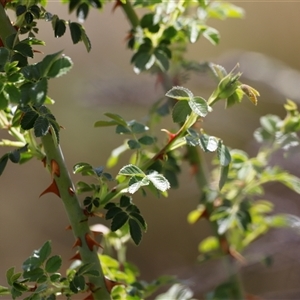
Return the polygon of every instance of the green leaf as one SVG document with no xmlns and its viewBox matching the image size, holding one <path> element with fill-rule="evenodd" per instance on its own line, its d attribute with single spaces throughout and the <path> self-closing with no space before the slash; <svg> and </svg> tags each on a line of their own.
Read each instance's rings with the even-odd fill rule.
<svg viewBox="0 0 300 300">
<path fill-rule="evenodd" d="M 7 98 L 2 91 L 1 93 L 0 91 L 0 110 L 2 110 L 6 109 L 9 104 L 9 100 Z"/>
<path fill-rule="evenodd" d="M 143 133 L 149 130 L 149 129 L 146 125 L 139 123 L 134 120 L 130 121 L 126 124 L 130 127 L 132 133 L 137 134 Z"/>
<path fill-rule="evenodd" d="M 86 19 L 88 15 L 89 11 L 89 7 L 87 3 L 84 2 L 80 4 L 77 9 L 76 14 L 79 22 L 83 23 Z"/>
<path fill-rule="evenodd" d="M 225 166 L 221 166 L 221 170 L 219 182 L 219 189 L 220 191 L 226 182 L 228 177 L 229 168 L 229 165 Z"/>
<path fill-rule="evenodd" d="M 120 170 L 118 174 L 120 175 L 129 176 L 140 176 L 144 177 L 145 175 L 145 173 L 138 167 L 134 165 L 130 164 L 129 164 L 120 169 Z"/>
<path fill-rule="evenodd" d="M 27 11 L 25 14 L 24 18 L 27 24 L 29 24 L 33 22 L 34 18 L 34 16 L 31 12 Z"/>
<path fill-rule="evenodd" d="M 19 104 L 21 98 L 21 94 L 19 89 L 13 84 L 6 84 L 4 89 L 5 95 L 5 96 L 11 103 L 15 104 Z"/>
<path fill-rule="evenodd" d="M 15 288 L 13 287 L 11 290 L 11 294 L 13 299 L 17 299 L 16 298 L 21 296 L 22 294 L 22 292 L 21 292 Z"/>
<path fill-rule="evenodd" d="M 207 29 L 202 33 L 205 38 L 210 41 L 213 45 L 217 45 L 218 44 L 220 40 L 220 36 L 219 32 L 215 29 L 211 27 L 207 27 Z"/>
<path fill-rule="evenodd" d="M 78 163 L 74 165 L 73 169 L 73 173 L 75 174 L 82 173 L 84 175 L 95 175 L 95 173 L 92 166 L 90 164 L 86 163 L 82 162 L 84 163 Z"/>
<path fill-rule="evenodd" d="M 127 128 L 127 124 L 126 127 L 121 125 L 117 125 L 116 129 L 116 133 L 119 134 L 131 134 L 131 130 Z"/>
<path fill-rule="evenodd" d="M 140 22 L 140 26 L 143 28 L 148 28 L 154 25 L 153 22 L 154 14 L 152 13 L 147 13 L 149 14 L 145 14 L 141 19 Z"/>
<path fill-rule="evenodd" d="M 102 120 L 98 121 L 94 123 L 94 127 L 105 127 L 114 126 L 118 124 L 117 122 L 113 121 L 100 121 Z"/>
<path fill-rule="evenodd" d="M 142 231 L 139 223 L 134 219 L 129 219 L 129 229 L 131 237 L 136 245 L 138 245 L 140 242 L 142 238 Z"/>
<path fill-rule="evenodd" d="M 209 135 L 208 141 L 206 147 L 206 148 L 209 152 L 213 152 L 217 150 L 219 142 L 219 141 L 216 137 L 210 136 Z"/>
<path fill-rule="evenodd" d="M 0 47 L 0 72 L 3 69 L 4 65 L 8 62 L 9 58 L 9 50 L 3 47 Z"/>
<path fill-rule="evenodd" d="M 185 122 L 187 117 L 190 115 L 192 111 L 188 101 L 178 101 L 174 106 L 172 112 L 172 114 L 173 122 L 178 123 L 183 123 Z"/>
<path fill-rule="evenodd" d="M 23 271 L 30 271 L 35 269 L 41 266 L 42 263 L 39 257 L 30 256 L 29 258 L 24 261 L 26 262 L 23 262 L 22 267 Z"/>
<path fill-rule="evenodd" d="M 36 137 L 38 137 L 45 136 L 49 131 L 50 125 L 49 121 L 46 117 L 42 116 L 39 116 L 36 120 L 34 124 L 34 132 Z"/>
<path fill-rule="evenodd" d="M 187 219 L 189 224 L 194 224 L 199 220 L 206 210 L 206 207 L 204 205 L 200 204 L 201 205 L 198 205 L 197 209 L 190 212 L 188 215 Z"/>
<path fill-rule="evenodd" d="M 235 217 L 235 215 L 232 215 L 225 218 L 219 219 L 217 220 L 218 226 L 218 234 L 222 235 L 230 228 L 234 221 Z"/>
<path fill-rule="evenodd" d="M 44 276 L 44 270 L 41 268 L 36 268 L 36 269 L 28 271 L 24 271 L 23 274 L 23 278 L 26 279 L 27 279 L 32 282 L 37 281 L 43 274 Z"/>
<path fill-rule="evenodd" d="M 206 238 L 199 244 L 198 249 L 201 253 L 206 253 L 220 249 L 219 248 L 219 242 L 217 238 L 213 236 L 211 236 Z"/>
<path fill-rule="evenodd" d="M 119 207 L 115 206 L 110 208 L 109 209 L 106 214 L 105 219 L 108 220 L 113 218 L 119 213 L 124 211 Z"/>
<path fill-rule="evenodd" d="M 105 113 L 104 115 L 108 117 L 116 122 L 116 124 L 118 124 L 125 127 L 127 126 L 127 123 L 120 115 L 111 113 Z"/>
<path fill-rule="evenodd" d="M 252 221 L 250 213 L 246 210 L 239 210 L 236 215 L 236 217 L 237 223 L 242 230 L 247 231 L 248 227 L 251 223 Z"/>
<path fill-rule="evenodd" d="M 12 34 L 7 37 L 6 38 L 6 45 L 8 49 L 13 49 L 13 48 L 15 44 L 16 39 L 17 41 L 16 37 L 17 33 L 14 33 Z"/>
<path fill-rule="evenodd" d="M 81 25 L 75 22 L 70 22 L 69 25 L 70 30 L 71 34 L 71 39 L 72 37 L 73 44 L 77 44 L 80 40 L 81 42 L 82 36 L 81 38 L 82 34 L 81 27 L 82 27 Z"/>
<path fill-rule="evenodd" d="M 40 76 L 42 77 L 46 77 L 49 70 L 53 63 L 58 59 L 62 52 L 63 51 L 61 51 L 45 56 L 45 58 L 40 62 L 37 65 L 40 71 Z"/>
<path fill-rule="evenodd" d="M 151 53 L 143 51 L 138 51 L 132 58 L 132 62 L 134 63 L 135 71 L 136 73 L 140 73 L 141 71 L 149 69 L 153 64 L 154 63 L 153 58 Z"/>
<path fill-rule="evenodd" d="M 9 285 L 11 286 L 13 283 L 12 277 L 13 277 L 15 271 L 15 267 L 13 267 L 9 268 L 6 272 L 6 279 Z"/>
<path fill-rule="evenodd" d="M 69 13 L 70 13 L 78 6 L 81 1 L 82 0 L 70 0 L 69 3 Z"/>
<path fill-rule="evenodd" d="M 52 78 L 56 78 L 66 74 L 72 68 L 73 64 L 72 59 L 66 56 L 62 56 L 64 57 L 58 59 L 54 62 L 50 68 L 48 73 L 47 74 L 48 77 Z"/>
<path fill-rule="evenodd" d="M 41 9 L 36 5 L 32 5 L 33 6 L 29 7 L 29 10 L 32 12 L 36 19 L 39 19 L 40 17 Z"/>
<path fill-rule="evenodd" d="M 100 0 L 89 0 L 89 2 L 91 5 L 92 6 L 95 8 L 100 9 L 102 6 L 102 2 L 101 4 Z"/>
<path fill-rule="evenodd" d="M 61 278 L 61 274 L 57 273 L 53 273 L 55 274 L 51 274 L 50 277 L 50 281 L 53 282 L 58 282 Z"/>
<path fill-rule="evenodd" d="M 152 183 L 155 187 L 157 189 L 163 192 L 167 191 L 170 187 L 170 183 L 168 181 L 164 176 L 160 174 L 155 171 L 150 174 L 147 175 L 147 177 Z"/>
<path fill-rule="evenodd" d="M 35 105 L 40 105 L 44 104 L 45 101 L 47 96 L 48 82 L 46 78 L 42 78 L 41 80 L 33 84 L 32 84 L 30 92 L 31 99 Z"/>
<path fill-rule="evenodd" d="M 150 136 L 146 135 L 138 139 L 138 142 L 144 145 L 151 145 L 155 142 L 155 138 L 154 138 Z"/>
<path fill-rule="evenodd" d="M 129 217 L 127 213 L 123 211 L 115 215 L 112 221 L 111 225 L 111 229 L 113 232 L 119 229 L 128 221 Z"/>
<path fill-rule="evenodd" d="M 29 288 L 24 284 L 18 282 L 14 282 L 13 285 L 13 286 L 17 291 L 22 292 L 28 291 Z"/>
<path fill-rule="evenodd" d="M 126 207 L 130 204 L 131 200 L 131 197 L 125 196 L 127 195 L 122 195 L 120 199 L 120 206 L 122 207 Z"/>
<path fill-rule="evenodd" d="M 19 16 L 23 14 L 27 11 L 27 9 L 26 5 L 17 5 L 16 10 L 16 16 Z"/>
<path fill-rule="evenodd" d="M 83 27 L 81 27 L 81 38 L 85 46 L 87 51 L 90 52 L 91 48 L 91 44 L 90 40 L 87 35 Z"/>
<path fill-rule="evenodd" d="M 85 280 L 83 276 L 78 276 L 76 275 L 70 283 L 70 286 L 69 286 L 72 291 L 72 292 L 77 293 L 84 290 L 85 288 Z"/>
<path fill-rule="evenodd" d="M 29 111 L 25 113 L 21 120 L 20 124 L 22 129 L 27 130 L 33 128 L 34 124 L 38 117 L 39 116 L 37 112 L 33 111 Z"/>
<path fill-rule="evenodd" d="M 4 154 L 0 159 L 0 176 L 1 176 L 7 164 L 9 158 L 9 154 L 7 153 L 8 154 Z"/>
<path fill-rule="evenodd" d="M 144 219 L 140 214 L 135 212 L 131 212 L 130 214 L 131 215 L 129 216 L 134 218 L 140 223 L 144 230 L 148 229 L 147 228 L 147 225 Z"/>
<path fill-rule="evenodd" d="M 45 242 L 43 246 L 38 250 L 35 253 L 35 255 L 38 255 L 42 263 L 46 261 L 46 260 L 49 256 L 51 254 L 52 246 L 51 248 L 51 243 L 52 242 L 49 241 Z"/>
<path fill-rule="evenodd" d="M 21 97 L 20 102 L 22 105 L 26 105 L 30 102 L 31 98 L 31 89 L 33 85 L 33 83 L 29 83 L 29 82 L 24 84 L 20 86 Z"/>
<path fill-rule="evenodd" d="M 9 159 L 12 161 L 10 162 L 17 163 L 20 161 L 20 153 L 19 149 L 16 149 L 12 151 L 9 154 Z"/>
<path fill-rule="evenodd" d="M 172 98 L 176 99 L 177 100 L 185 100 L 189 101 L 190 100 L 194 97 L 192 92 L 188 89 L 183 87 L 177 86 L 175 87 L 174 87 L 166 93 L 166 96 Z"/>
<path fill-rule="evenodd" d="M 5 287 L 0 285 L 0 296 L 6 295 L 10 295 L 10 292 L 9 288 Z"/>
<path fill-rule="evenodd" d="M 48 286 L 47 284 L 43 284 L 39 285 L 35 291 L 35 293 L 41 293 L 47 290 Z"/>
<path fill-rule="evenodd" d="M 200 97 L 193 97 L 188 103 L 190 107 L 193 111 L 196 114 L 201 117 L 205 117 L 210 110 L 209 111 L 209 107 L 205 99 Z"/>
<path fill-rule="evenodd" d="M 141 145 L 135 140 L 128 140 L 127 145 L 128 143 L 129 148 L 135 150 L 133 149 L 137 149 L 141 148 Z"/>
<path fill-rule="evenodd" d="M 195 20 L 194 22 L 190 22 L 189 27 L 189 39 L 191 43 L 195 43 L 198 39 L 200 34 L 200 28 L 197 22 Z"/>
<path fill-rule="evenodd" d="M 216 137 L 205 135 L 207 134 L 203 134 L 200 136 L 199 143 L 199 144 L 204 151 L 207 152 L 213 152 L 217 150 L 219 141 Z"/>
<path fill-rule="evenodd" d="M 60 256 L 56 255 L 51 257 L 46 261 L 45 267 L 45 271 L 49 273 L 54 273 L 58 271 L 61 266 L 62 262 L 62 260 Z"/>
<path fill-rule="evenodd" d="M 231 161 L 231 156 L 229 151 L 227 147 L 220 141 L 219 140 L 217 151 L 217 153 L 221 166 L 223 166 L 225 167 L 229 165 Z"/>
<path fill-rule="evenodd" d="M 16 44 L 13 49 L 14 50 L 22 55 L 26 57 L 30 57 L 33 58 L 33 52 L 32 48 L 29 44 L 21 42 L 17 44 Z"/>
<path fill-rule="evenodd" d="M 143 177 L 132 176 L 129 182 L 129 186 L 127 190 L 128 192 L 132 194 L 139 190 L 142 186 L 150 185 L 149 184 L 150 182 L 149 179 L 146 177 L 141 178 Z"/>
<path fill-rule="evenodd" d="M 54 34 L 54 35 L 56 38 L 60 37 L 64 35 L 66 30 L 66 21 L 61 19 L 57 19 L 55 23 Z"/>
<path fill-rule="evenodd" d="M 77 271 L 76 273 L 79 275 L 83 275 L 89 270 L 93 267 L 93 263 L 87 263 L 82 265 L 81 265 Z"/>
<path fill-rule="evenodd" d="M 162 71 L 164 72 L 168 71 L 169 67 L 169 60 L 166 54 L 158 48 L 154 51 L 155 58 L 156 56 L 156 61 Z"/>
<path fill-rule="evenodd" d="M 270 115 L 266 115 L 260 118 L 260 122 L 263 129 L 267 131 L 269 133 L 273 135 L 278 131 L 277 125 L 279 124 L 281 120 L 278 116 L 268 114 Z"/>
</svg>

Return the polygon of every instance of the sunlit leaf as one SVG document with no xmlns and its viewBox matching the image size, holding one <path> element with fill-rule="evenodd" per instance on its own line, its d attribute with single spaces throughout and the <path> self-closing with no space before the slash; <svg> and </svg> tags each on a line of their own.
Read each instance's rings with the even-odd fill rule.
<svg viewBox="0 0 300 300">
<path fill-rule="evenodd" d="M 189 101 L 190 100 L 194 97 L 192 92 L 188 89 L 183 87 L 177 86 L 174 87 L 166 93 L 166 96 L 177 100 L 185 100 Z"/>
<path fill-rule="evenodd" d="M 118 174 L 128 176 L 140 176 L 144 177 L 145 175 L 145 173 L 138 167 L 134 165 L 130 164 L 128 165 L 127 165 L 122 168 L 121 169 Z"/>
</svg>

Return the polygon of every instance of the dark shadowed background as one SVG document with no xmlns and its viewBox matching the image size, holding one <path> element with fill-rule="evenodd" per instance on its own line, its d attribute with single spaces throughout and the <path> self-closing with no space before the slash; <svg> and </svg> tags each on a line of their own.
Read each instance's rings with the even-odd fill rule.
<svg viewBox="0 0 300 300">
<path fill-rule="evenodd" d="M 155 78 L 147 74 L 135 75 L 130 64 L 131 51 L 126 49 L 125 37 L 130 27 L 120 9 L 112 14 L 112 4 L 106 4 L 102 13 L 93 11 L 85 24 L 86 30 L 92 42 L 92 50 L 89 55 L 82 44 L 72 45 L 69 36 L 55 40 L 50 24 L 44 23 L 40 31 L 40 38 L 46 38 L 45 54 L 64 49 L 64 53 L 72 58 L 75 65 L 71 72 L 62 78 L 51 81 L 49 94 L 56 102 L 53 111 L 61 125 L 65 128 L 61 133 L 61 145 L 70 170 L 76 162 L 85 161 L 97 166 L 104 165 L 112 149 L 122 143 L 122 137 L 115 134 L 113 130 L 95 129 L 92 124 L 103 117 L 104 112 L 119 113 L 127 119 L 142 120 L 151 104 L 164 94 L 163 89 L 155 87 Z M 188 56 L 197 61 L 207 60 L 224 65 L 229 72 L 239 61 L 243 75 L 243 81 L 257 88 L 261 94 L 257 108 L 246 100 L 240 105 L 225 112 L 223 104 L 218 105 L 204 125 L 206 130 L 213 135 L 222 137 L 226 145 L 255 151 L 252 133 L 259 125 L 259 117 L 266 113 L 278 113 L 284 115 L 283 105 L 286 97 L 300 103 L 300 42 L 300 1 L 231 1 L 245 9 L 247 15 L 243 20 L 209 21 L 221 32 L 221 44 L 216 47 L 203 40 L 189 47 Z M 209 225 L 203 221 L 193 226 L 188 225 L 186 219 L 188 212 L 195 208 L 199 198 L 197 188 L 190 175 L 187 167 L 183 166 L 181 188 L 169 193 L 169 198 L 133 198 L 148 222 L 148 231 L 139 247 L 129 246 L 129 259 L 140 266 L 143 279 L 150 280 L 161 274 L 177 275 L 188 283 L 200 298 L 201 293 L 215 286 L 226 276 L 219 261 L 200 266 L 196 264 L 198 243 L 209 234 Z M 49 185 L 50 177 L 37 160 L 22 166 L 9 165 L 0 179 L 0 285 L 5 285 L 5 271 L 13 265 L 20 269 L 24 259 L 47 240 L 52 240 L 54 252 L 62 254 L 66 262 L 64 268 L 68 266 L 67 258 L 72 256 L 73 235 L 64 229 L 68 221 L 59 199 L 53 195 L 47 195 L 39 199 L 39 194 Z M 242 268 L 242 275 L 248 293 L 261 295 L 266 299 L 300 299 L 300 238 L 296 232 L 287 230 L 273 232 L 256 242 L 248 252 L 249 266 Z M 278 211 L 300 215 L 299 207 L 300 197 L 289 193 L 279 186 L 272 186 L 268 198 L 276 203 Z M 214 87 L 209 85 L 203 76 L 193 76 L 186 86 L 197 95 L 206 96 Z M 58 14 L 63 18 L 75 20 L 75 16 L 67 16 L 67 7 L 55 1 L 51 1 L 48 10 Z M 299 156 L 296 152 L 286 164 L 294 173 L 299 175 Z M 275 263 L 268 269 L 259 262 L 264 253 L 273 254 Z M 120 165 L 109 172 L 116 174 Z M 79 180 L 80 176 L 74 176 L 74 181 Z M 6 149 L 0 149 L 0 157 Z M 42 59 L 42 54 L 36 57 Z"/>
</svg>

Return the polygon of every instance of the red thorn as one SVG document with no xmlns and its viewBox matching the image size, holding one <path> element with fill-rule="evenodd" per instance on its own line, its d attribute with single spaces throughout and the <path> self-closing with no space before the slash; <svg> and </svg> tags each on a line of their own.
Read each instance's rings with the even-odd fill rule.
<svg viewBox="0 0 300 300">
<path fill-rule="evenodd" d="M 81 260 L 81 256 L 79 252 L 76 252 L 75 255 L 74 255 L 68 260 Z"/>
<path fill-rule="evenodd" d="M 155 160 L 164 160 L 164 153 L 159 153 L 155 158 Z"/>
<path fill-rule="evenodd" d="M 49 187 L 44 190 L 40 195 L 39 197 L 43 196 L 45 194 L 49 193 L 53 193 L 57 195 L 59 197 L 60 197 L 60 193 L 56 183 L 54 178 L 53 180 Z"/>
<path fill-rule="evenodd" d="M 124 284 L 119 282 L 113 281 L 105 277 L 105 284 L 108 292 L 111 293 L 111 289 L 112 290 L 114 286 L 120 285 L 124 285 Z"/>
<path fill-rule="evenodd" d="M 34 292 L 37 288 L 37 284 L 36 284 L 28 290 L 31 292 Z"/>
<path fill-rule="evenodd" d="M 0 2 L 5 9 L 6 4 L 12 1 L 13 0 L 0 0 Z"/>
<path fill-rule="evenodd" d="M 114 5 L 112 9 L 112 12 L 113 14 L 116 9 L 118 7 L 122 5 L 122 2 L 119 0 L 117 0 Z"/>
<path fill-rule="evenodd" d="M 95 289 L 95 285 L 93 283 L 87 282 L 86 283 L 86 284 L 88 287 L 90 291 L 94 292 L 98 289 Z"/>
<path fill-rule="evenodd" d="M 124 39 L 124 42 L 126 42 L 133 38 L 133 33 L 131 32 L 129 32 Z"/>
<path fill-rule="evenodd" d="M 42 162 L 44 167 L 46 167 L 46 156 L 41 160 Z"/>
<path fill-rule="evenodd" d="M 91 231 L 94 237 L 98 236 L 99 235 L 103 235 L 103 233 L 98 231 Z"/>
<path fill-rule="evenodd" d="M 67 230 L 72 230 L 72 226 L 70 225 L 69 225 L 64 229 Z"/>
<path fill-rule="evenodd" d="M 205 209 L 200 217 L 200 218 L 204 218 L 208 220 L 209 220 L 210 216 L 210 215 L 207 209 Z"/>
<path fill-rule="evenodd" d="M 193 176 L 197 174 L 199 169 L 198 165 L 196 164 L 192 164 L 190 169 L 190 173 L 192 177 Z"/>
<path fill-rule="evenodd" d="M 161 129 L 161 131 L 166 132 L 168 136 L 169 140 L 168 142 L 170 142 L 177 136 L 176 132 L 175 134 L 170 132 L 166 129 Z"/>
<path fill-rule="evenodd" d="M 94 300 L 93 294 L 91 292 L 88 296 L 83 299 L 84 300 Z"/>
<path fill-rule="evenodd" d="M 83 212 L 85 216 L 90 217 L 94 217 L 95 216 L 93 212 L 88 212 L 87 209 L 83 209 Z M 83 220 L 83 221 L 87 221 L 85 220 L 87 219 Z"/>
<path fill-rule="evenodd" d="M 103 247 L 96 241 L 94 239 L 89 233 L 86 233 L 85 238 L 87 245 L 91 252 L 92 250 L 93 252 L 93 246 L 95 246 L 99 247 L 103 249 Z"/>
<path fill-rule="evenodd" d="M 82 242 L 80 238 L 78 237 L 75 242 L 73 246 L 72 245 L 72 249 L 78 246 L 81 247 L 82 246 Z"/>
<path fill-rule="evenodd" d="M 75 193 L 72 187 L 69 187 L 68 190 L 70 196 L 74 196 Z"/>
<path fill-rule="evenodd" d="M 224 252 L 222 253 L 229 254 L 230 254 L 229 245 L 227 239 L 224 237 L 220 237 L 219 241 L 221 250 Z"/>
<path fill-rule="evenodd" d="M 52 176 L 55 175 L 58 177 L 60 176 L 60 171 L 58 163 L 53 159 L 51 161 L 51 174 Z"/>
</svg>

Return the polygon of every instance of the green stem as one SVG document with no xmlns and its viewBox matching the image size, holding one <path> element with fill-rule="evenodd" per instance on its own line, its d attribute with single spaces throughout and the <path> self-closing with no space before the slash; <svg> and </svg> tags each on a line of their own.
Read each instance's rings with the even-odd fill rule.
<svg viewBox="0 0 300 300">
<path fill-rule="evenodd" d="M 137 28 L 135 27 L 139 26 L 139 19 L 135 11 L 130 2 L 130 0 L 126 0 L 126 2 L 125 3 L 121 2 L 121 6 L 130 23 L 133 28 Z"/>
<path fill-rule="evenodd" d="M 79 251 L 83 264 L 93 263 L 93 269 L 96 269 L 100 273 L 99 277 L 87 276 L 89 281 L 92 285 L 94 299 L 101 299 L 105 300 L 111 299 L 110 295 L 105 285 L 105 280 L 97 252 L 97 247 L 93 247 L 92 252 L 89 247 L 92 246 L 87 243 L 86 237 L 87 235 L 92 236 L 89 227 L 87 218 L 83 212 L 78 199 L 74 192 L 74 188 L 61 151 L 60 146 L 55 143 L 52 135 L 49 132 L 47 135 L 41 138 L 46 155 L 47 165 L 51 172 L 54 178 L 54 181 L 58 188 L 60 197 L 62 200 L 70 222 L 73 233 L 77 241 L 80 241 L 79 246 Z"/>
<path fill-rule="evenodd" d="M 4 7 L 0 4 L 0 37 L 4 44 L 5 46 L 6 44 L 6 38 L 16 32 L 16 30 L 12 25 L 7 15 L 6 14 Z"/>
</svg>

